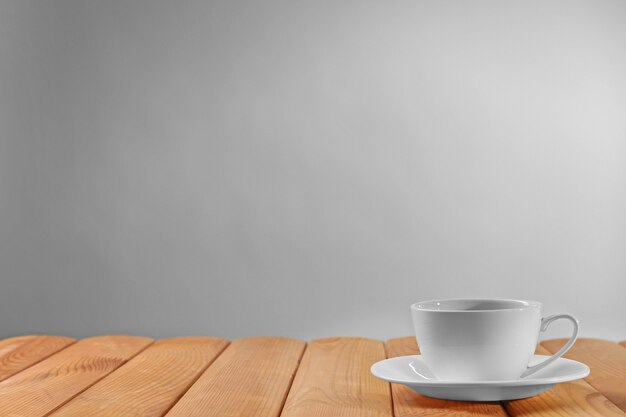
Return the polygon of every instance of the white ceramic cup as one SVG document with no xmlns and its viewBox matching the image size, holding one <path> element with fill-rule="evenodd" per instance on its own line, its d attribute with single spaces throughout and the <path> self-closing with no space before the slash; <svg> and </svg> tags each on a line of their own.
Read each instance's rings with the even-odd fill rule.
<svg viewBox="0 0 626 417">
<path fill-rule="evenodd" d="M 577 337 L 579 324 L 577 319 L 567 314 L 560 314 L 541 318 L 541 302 L 501 299 L 443 299 L 419 302 L 411 305 L 412 317 L 417 341 L 424 361 L 434 375 L 440 380 L 461 381 L 489 381 L 512 380 L 525 377 L 543 368 L 563 355 L 573 344 Z M 545 331 L 551 322 L 561 318 L 570 320 L 573 324 L 573 333 L 568 342 L 556 353 L 542 363 L 529 367 L 528 363 L 534 353 L 539 337 L 539 333 Z"/>
</svg>

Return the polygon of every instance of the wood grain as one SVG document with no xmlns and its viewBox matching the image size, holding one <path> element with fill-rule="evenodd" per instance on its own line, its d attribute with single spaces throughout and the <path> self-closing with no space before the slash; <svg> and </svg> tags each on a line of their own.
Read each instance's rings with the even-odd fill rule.
<svg viewBox="0 0 626 417">
<path fill-rule="evenodd" d="M 610 417 L 624 417 L 626 414 L 584 380 L 579 380 L 556 385 L 547 392 L 537 396 L 525 399 L 503 402 L 507 411 L 512 417 L 561 417 L 565 416 Z M 535 353 L 543 355 L 550 355 L 552 354 L 540 345 Z"/>
<path fill-rule="evenodd" d="M 73 343 L 75 340 L 67 337 L 47 335 L 29 335 L 5 339 L 0 341 L 0 381 L 1 381 L 21 371 L 46 358 Z"/>
<path fill-rule="evenodd" d="M 76 397 L 52 415 L 56 417 L 71 417 L 92 416 L 111 417 L 115 416 L 124 417 L 138 416 L 147 417 L 163 416 L 197 379 L 200 375 L 228 344 L 227 340 L 219 338 L 201 337 L 189 337 L 160 340 L 143 351 L 112 373 Z"/>
<path fill-rule="evenodd" d="M 282 417 L 392 417 L 392 405 L 389 384 L 371 375 L 370 368 L 372 364 L 385 358 L 384 344 L 379 341 L 361 338 L 327 338 L 313 341 L 309 345 L 304 355 L 282 413 Z"/>
<path fill-rule="evenodd" d="M 451 401 L 430 398 L 417 393 L 404 385 L 398 384 L 391 384 L 393 400 L 394 414 L 397 417 L 450 417 L 503 416 L 507 415 L 501 405 L 496 402 L 473 402 Z M 392 339 L 388 340 L 386 345 L 388 357 L 393 357 L 419 354 L 419 350 L 414 336 Z"/>
<path fill-rule="evenodd" d="M 589 384 L 620 408 L 622 411 L 626 411 L 626 350 L 621 347 L 616 343 L 604 340 L 582 338 L 577 340 L 574 346 L 563 356 L 587 364 L 591 369 L 591 374 L 585 379 Z M 565 339 L 543 341 L 541 345 L 550 352 L 554 353 L 565 343 Z"/>
<path fill-rule="evenodd" d="M 99 336 L 82 340 L 5 380 L 0 383 L 0 416 L 23 417 L 37 417 L 46 415 L 121 365 L 151 343 L 151 339 L 134 336 Z"/>
<path fill-rule="evenodd" d="M 269 337 L 258 337 L 236 340 L 216 359 L 169 412 L 168 417 L 178 416 L 183 417 L 216 416 L 225 417 L 236 416 L 275 417 L 279 415 L 305 346 L 304 342 L 292 339 Z"/>
</svg>

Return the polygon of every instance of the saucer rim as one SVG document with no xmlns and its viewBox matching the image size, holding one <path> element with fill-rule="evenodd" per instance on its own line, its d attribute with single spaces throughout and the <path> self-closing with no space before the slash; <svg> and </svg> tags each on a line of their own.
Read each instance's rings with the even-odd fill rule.
<svg viewBox="0 0 626 417">
<path fill-rule="evenodd" d="M 423 361 L 422 355 L 405 355 L 379 361 L 372 365 L 370 369 L 371 373 L 376 377 L 388 382 L 406 385 L 417 385 L 427 387 L 475 387 L 480 386 L 485 387 L 522 386 L 551 385 L 581 379 L 589 375 L 590 369 L 587 365 L 581 362 L 565 358 L 559 358 L 555 363 L 566 361 L 574 364 L 580 367 L 580 371 L 570 375 L 556 376 L 540 378 L 521 378 L 510 380 L 468 381 L 440 380 L 410 379 L 392 378 L 384 375 L 379 371 L 381 367 L 392 362 L 406 361 L 411 358 L 418 360 Z M 532 355 L 539 359 L 546 359 L 550 356 L 542 355 Z"/>
</svg>

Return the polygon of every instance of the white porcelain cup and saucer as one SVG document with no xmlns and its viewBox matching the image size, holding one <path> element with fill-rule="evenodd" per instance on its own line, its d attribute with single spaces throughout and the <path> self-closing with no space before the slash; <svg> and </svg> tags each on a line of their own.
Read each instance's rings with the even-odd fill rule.
<svg viewBox="0 0 626 417">
<path fill-rule="evenodd" d="M 575 343 L 578 332 L 578 320 L 571 315 L 563 314 L 542 317 L 540 302 L 502 299 L 443 299 L 414 303 L 411 307 L 414 328 L 421 355 L 402 356 L 378 362 L 372 366 L 371 371 L 377 377 L 390 382 L 403 384 L 424 395 L 444 399 L 475 401 L 494 401 L 524 398 L 546 391 L 557 383 L 583 378 L 589 374 L 589 368 L 581 363 L 560 357 Z M 545 331 L 552 322 L 560 319 L 570 320 L 573 325 L 572 335 L 566 344 L 552 356 L 534 355 L 540 332 Z"/>
</svg>

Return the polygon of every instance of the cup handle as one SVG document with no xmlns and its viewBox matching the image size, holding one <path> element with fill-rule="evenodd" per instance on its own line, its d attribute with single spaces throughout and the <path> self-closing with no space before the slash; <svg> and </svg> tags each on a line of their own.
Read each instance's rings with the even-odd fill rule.
<svg viewBox="0 0 626 417">
<path fill-rule="evenodd" d="M 521 378 L 526 377 L 542 369 L 559 358 L 568 351 L 577 339 L 579 328 L 579 323 L 577 319 L 571 315 L 567 314 L 557 314 L 542 318 L 541 322 L 540 331 L 545 332 L 550 324 L 554 321 L 560 319 L 567 319 L 571 321 L 573 325 L 573 330 L 572 335 L 566 344 L 556 353 L 546 360 L 536 365 L 527 367 L 526 371 L 522 373 Z"/>
</svg>

